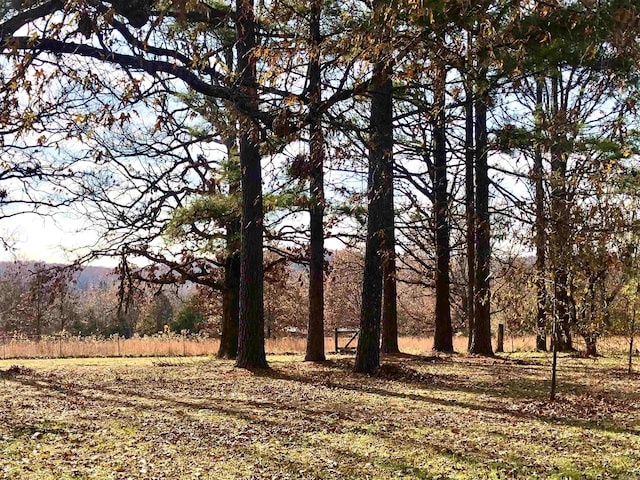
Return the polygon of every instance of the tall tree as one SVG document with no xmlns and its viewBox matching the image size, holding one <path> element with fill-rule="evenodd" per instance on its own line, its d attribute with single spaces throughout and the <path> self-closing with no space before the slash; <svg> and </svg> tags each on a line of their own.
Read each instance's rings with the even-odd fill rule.
<svg viewBox="0 0 640 480">
<path fill-rule="evenodd" d="M 220 343 L 217 354 L 218 358 L 236 359 L 238 351 L 239 325 L 240 308 L 239 299 L 241 276 L 241 259 L 240 255 L 241 249 L 240 241 L 241 235 L 241 217 L 235 212 L 226 219 L 225 247 L 226 253 L 224 260 L 223 310 Z M 239 160 L 233 157 L 237 152 L 236 140 L 235 136 L 227 139 L 226 144 L 229 157 L 228 162 L 230 171 L 229 180 L 229 195 L 235 199 L 240 193 L 240 187 L 238 167 Z"/>
<path fill-rule="evenodd" d="M 550 149 L 551 161 L 551 196 L 550 217 L 552 235 L 550 239 L 551 245 L 550 250 L 553 269 L 553 283 L 556 326 L 554 340 L 558 351 L 572 351 L 571 325 L 572 321 L 570 298 L 569 272 L 567 270 L 567 261 L 570 255 L 567 247 L 570 243 L 570 208 L 567 189 L 567 159 L 570 152 L 566 140 L 566 127 L 567 113 L 562 101 L 560 89 L 560 71 L 556 71 L 551 78 L 551 110 L 552 120 L 556 131 L 552 132 Z"/>
<path fill-rule="evenodd" d="M 238 356 L 235 365 L 244 368 L 267 368 L 267 364 L 264 343 L 264 313 L 263 228 L 262 174 L 259 144 L 261 132 L 254 119 L 246 116 L 241 119 L 239 142 L 239 152 L 241 175 L 242 205 L 241 236 L 242 240 L 241 259 L 239 330 Z M 243 96 L 251 109 L 258 109 L 258 98 L 256 74 L 256 28 L 253 0 L 236 0 L 237 61 L 238 79 Z"/>
<path fill-rule="evenodd" d="M 380 344 L 383 283 L 383 257 L 385 249 L 385 189 L 389 187 L 391 179 L 385 179 L 385 172 L 393 161 L 393 92 L 391 60 L 384 48 L 376 56 L 371 81 L 371 107 L 369 125 L 368 181 L 367 185 L 368 203 L 367 229 L 360 324 L 360 331 L 356 353 L 355 372 L 370 373 L 376 370 L 380 364 Z M 387 23 L 391 6 L 381 1 L 375 1 L 373 7 L 373 22 L 381 28 L 383 43 L 387 38 L 389 25 Z"/>
<path fill-rule="evenodd" d="M 309 78 L 310 123 L 309 128 L 310 196 L 310 212 L 309 305 L 309 317 L 305 361 L 325 361 L 324 340 L 324 205 L 325 201 L 324 194 L 324 137 L 322 123 L 322 116 L 320 108 L 322 91 L 321 84 L 321 44 L 322 40 L 320 26 L 322 7 L 322 0 L 310 0 L 310 45 L 308 74 Z"/>
<path fill-rule="evenodd" d="M 490 184 L 488 162 L 487 119 L 488 94 L 484 79 L 480 82 L 475 105 L 475 169 L 476 185 L 475 208 L 476 217 L 475 242 L 476 259 L 475 278 L 474 332 L 471 344 L 470 353 L 489 355 L 493 354 L 491 342 L 490 305 L 491 292 L 490 288 L 491 258 L 490 232 L 489 189 Z M 481 75 L 481 79 L 485 76 Z"/>
<path fill-rule="evenodd" d="M 434 88 L 435 99 L 433 116 L 434 160 L 434 208 L 436 248 L 435 299 L 435 314 L 434 351 L 453 352 L 453 347 L 450 300 L 450 280 L 449 276 L 450 262 L 450 252 L 449 197 L 447 185 L 446 108 L 446 69 L 440 64 L 435 73 Z"/>
<path fill-rule="evenodd" d="M 383 284 L 382 321 L 381 344 L 381 352 L 390 354 L 399 353 L 398 336 L 397 279 L 394 192 L 394 167 L 393 152 L 389 151 L 386 155 L 383 167 L 383 190 L 381 194 L 383 198 L 384 210 L 382 219 L 383 223 Z M 392 137 L 384 140 L 390 143 L 387 147 L 393 149 L 393 131 L 384 134 Z M 393 115 L 393 103 L 385 111 L 385 115 Z M 386 127 L 392 129 L 392 124 Z"/>
<path fill-rule="evenodd" d="M 389 67 L 383 62 L 375 64 L 372 80 L 368 178 L 368 203 L 367 232 L 362 292 L 362 304 L 360 322 L 360 331 L 356 353 L 355 368 L 356 372 L 371 373 L 380 366 L 380 333 L 383 281 L 383 260 L 382 255 L 384 251 L 384 196 L 383 191 L 385 187 L 384 170 L 393 146 L 392 129 L 392 84 Z"/>
<path fill-rule="evenodd" d="M 534 150 L 534 160 L 533 175 L 535 186 L 535 226 L 536 272 L 536 349 L 540 351 L 547 351 L 546 332 L 546 306 L 547 302 L 546 287 L 546 216 L 544 186 L 544 173 L 541 131 L 543 94 L 541 81 L 536 81 L 536 104 L 535 117 L 536 132 Z"/>
<path fill-rule="evenodd" d="M 464 142 L 465 162 L 465 218 L 466 222 L 465 229 L 466 259 L 467 272 L 466 281 L 466 314 L 468 325 L 468 342 L 467 349 L 471 350 L 474 329 L 475 307 L 475 197 L 475 181 L 474 168 L 475 162 L 474 139 L 474 106 L 472 86 L 467 84 L 465 90 L 465 138 Z"/>
</svg>

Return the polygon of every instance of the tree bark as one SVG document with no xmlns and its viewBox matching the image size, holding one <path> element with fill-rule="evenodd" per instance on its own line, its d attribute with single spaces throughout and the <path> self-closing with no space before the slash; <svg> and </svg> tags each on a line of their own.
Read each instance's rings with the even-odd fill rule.
<svg viewBox="0 0 640 480">
<path fill-rule="evenodd" d="M 435 313 L 434 350 L 442 352 L 453 352 L 453 345 L 450 300 L 450 229 L 448 217 L 448 208 L 446 138 L 445 86 L 446 72 L 445 68 L 440 68 L 434 82 L 435 102 L 436 110 L 433 128 L 434 146 L 434 207 L 437 268 L 435 274 L 435 286 L 436 296 Z"/>
<path fill-rule="evenodd" d="M 240 251 L 241 217 L 237 215 L 226 223 L 226 249 L 222 323 L 220 343 L 217 354 L 217 358 L 236 359 L 238 350 L 239 312 L 239 304 L 241 265 Z M 228 159 L 227 172 L 227 177 L 229 184 L 229 196 L 240 194 L 240 184 L 235 170 L 239 171 L 239 162 L 237 146 L 237 126 L 233 120 L 233 128 L 225 140 Z M 229 42 L 225 46 L 225 60 L 228 70 L 234 70 L 234 51 L 233 44 Z"/>
<path fill-rule="evenodd" d="M 399 353 L 398 334 L 397 307 L 397 286 L 396 282 L 397 274 L 396 269 L 395 246 L 395 233 L 385 234 L 385 240 L 389 241 L 389 235 L 394 235 L 390 241 L 393 246 L 393 252 L 388 247 L 383 264 L 383 274 L 384 278 L 383 291 L 382 335 L 381 352 L 390 354 Z M 391 208 L 393 211 L 393 202 Z"/>
<path fill-rule="evenodd" d="M 632 311 L 629 328 L 629 340 L 628 363 L 628 374 L 632 375 L 633 371 L 633 361 L 634 345 L 636 325 L 636 298 L 632 299 L 633 304 Z M 638 293 L 638 288 L 636 285 L 636 297 Z"/>
<path fill-rule="evenodd" d="M 475 197 L 474 170 L 475 163 L 474 140 L 474 117 L 473 94 L 471 87 L 467 87 L 465 107 L 465 200 L 466 232 L 467 274 L 466 309 L 468 325 L 468 343 L 467 348 L 470 352 L 473 338 L 475 311 L 475 291 L 474 287 L 475 281 L 475 210 L 474 201 Z"/>
<path fill-rule="evenodd" d="M 356 353 L 355 372 L 372 373 L 380 366 L 380 325 L 383 281 L 382 262 L 382 254 L 384 246 L 384 224 L 383 220 L 385 207 L 384 198 L 385 181 L 384 176 L 385 166 L 391 159 L 393 144 L 392 103 L 392 84 L 390 70 L 385 63 L 379 62 L 375 65 L 372 80 L 371 99 L 370 134 L 368 178 L 368 208 L 367 229 L 360 323 L 360 331 Z"/>
<path fill-rule="evenodd" d="M 225 261 L 225 276 L 223 298 L 223 308 L 222 329 L 219 348 L 217 354 L 217 358 L 232 359 L 236 359 L 238 350 L 239 310 L 240 265 L 240 257 L 238 253 L 228 255 Z"/>
<path fill-rule="evenodd" d="M 552 245 L 553 261 L 554 265 L 553 272 L 557 325 L 557 331 L 554 338 L 557 342 L 556 349 L 561 352 L 573 350 L 570 330 L 571 326 L 571 314 L 567 267 L 569 260 L 566 253 L 569 245 L 570 222 L 566 186 L 566 170 L 567 166 L 565 157 L 566 153 L 561 141 L 562 129 L 561 120 L 564 116 L 559 98 L 560 97 L 558 73 L 551 79 L 552 85 L 552 108 L 554 131 L 550 150 L 551 158 L 551 217 L 553 232 Z"/>
<path fill-rule="evenodd" d="M 318 0 L 311 0 L 311 17 L 310 26 L 311 48 L 309 71 L 310 108 L 312 120 L 309 128 L 310 138 L 309 150 L 311 167 L 310 172 L 310 265 L 309 292 L 309 313 L 305 361 L 314 361 L 319 362 L 325 360 L 324 336 L 324 231 L 323 227 L 324 211 L 324 137 L 322 127 L 321 114 L 319 108 L 321 100 L 320 31 L 320 22 L 322 2 Z"/>
<path fill-rule="evenodd" d="M 536 269 L 536 350 L 541 351 L 547 351 L 546 330 L 546 288 L 545 284 L 546 252 L 546 216 L 545 209 L 543 156 L 540 138 L 536 138 L 535 143 L 533 176 L 535 183 L 535 204 L 536 218 L 535 225 Z M 540 135 L 541 114 L 543 95 L 541 82 L 537 82 L 536 89 L 536 134 Z"/>
<path fill-rule="evenodd" d="M 584 337 L 586 349 L 585 353 L 587 357 L 598 357 L 597 344 L 597 337 L 594 335 L 585 335 Z"/>
<path fill-rule="evenodd" d="M 241 269 L 241 262 L 239 245 L 240 227 L 240 218 L 228 222 L 226 236 L 227 249 L 225 263 L 225 273 L 223 297 L 223 306 L 222 329 L 219 348 L 217 355 L 218 358 L 237 359 L 238 349 L 239 315 L 239 300 Z M 230 193 L 239 186 L 230 185 Z"/>
<path fill-rule="evenodd" d="M 475 166 L 476 186 L 475 209 L 476 216 L 475 243 L 476 256 L 474 308 L 475 312 L 473 338 L 471 344 L 470 353 L 486 355 L 492 355 L 490 315 L 490 260 L 491 256 L 490 239 L 489 187 L 488 160 L 487 129 L 487 102 L 486 93 L 482 93 L 475 103 L 475 146 L 476 162 Z"/>
<path fill-rule="evenodd" d="M 242 234 L 239 331 L 237 366 L 243 368 L 267 368 L 264 342 L 264 315 L 263 234 L 263 214 L 261 160 L 259 149 L 259 137 L 260 133 L 252 119 L 243 118 L 241 122 L 239 140 L 242 195 Z M 258 96 L 256 88 L 256 59 L 252 51 L 256 44 L 254 10 L 253 0 L 236 0 L 236 26 L 238 39 L 236 44 L 239 81 L 247 102 L 258 108 Z"/>
<path fill-rule="evenodd" d="M 390 354 L 399 353 L 398 336 L 397 303 L 397 288 L 396 255 L 394 193 L 394 164 L 392 152 L 393 146 L 392 113 L 392 92 L 391 79 L 385 87 L 385 94 L 390 96 L 389 105 L 385 105 L 385 113 L 388 124 L 383 126 L 387 151 L 383 152 L 384 156 L 383 174 L 384 178 L 383 199 L 384 204 L 383 223 L 384 238 L 383 269 L 383 299 L 382 322 L 382 337 L 381 348 L 382 352 Z"/>
</svg>

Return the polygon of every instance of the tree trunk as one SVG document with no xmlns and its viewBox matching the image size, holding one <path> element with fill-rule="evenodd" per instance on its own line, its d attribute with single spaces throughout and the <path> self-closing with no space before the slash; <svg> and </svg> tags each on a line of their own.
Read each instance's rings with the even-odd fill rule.
<svg viewBox="0 0 640 480">
<path fill-rule="evenodd" d="M 322 4 L 320 0 L 311 0 L 311 12 L 310 33 L 312 46 L 309 67 L 310 108 L 312 120 L 310 126 L 310 142 L 309 146 L 311 167 L 310 174 L 310 266 L 309 289 L 309 313 L 305 361 L 325 361 L 324 334 L 324 231 L 323 227 L 324 209 L 324 138 L 319 107 L 321 99 L 320 36 L 320 20 Z"/>
<path fill-rule="evenodd" d="M 633 302 L 632 315 L 630 320 L 629 333 L 629 341 L 628 364 L 628 374 L 633 374 L 633 359 L 634 347 L 635 333 L 636 325 L 635 327 L 636 319 L 636 300 L 634 297 Z M 636 286 L 636 297 L 638 292 Z"/>
<path fill-rule="evenodd" d="M 239 304 L 241 265 L 240 251 L 241 247 L 240 239 L 241 235 L 241 217 L 237 215 L 226 223 L 226 247 L 225 270 L 223 297 L 223 309 L 221 335 L 217 358 L 236 359 L 238 351 L 239 312 Z M 237 137 L 237 126 L 233 120 L 233 128 L 229 129 L 233 132 L 226 137 L 225 142 L 228 157 L 227 176 L 229 184 L 229 196 L 239 194 L 241 186 L 236 173 L 239 172 Z M 234 70 L 234 54 L 233 45 L 229 43 L 225 47 L 225 59 L 228 70 Z"/>
<path fill-rule="evenodd" d="M 476 163 L 475 167 L 476 185 L 475 209 L 476 215 L 475 243 L 476 257 L 475 284 L 475 307 L 474 330 L 470 353 L 486 355 L 492 355 L 490 315 L 490 259 L 491 255 L 490 238 L 489 189 L 487 127 L 487 99 L 485 93 L 475 103 L 476 120 L 475 125 L 475 143 Z"/>
<path fill-rule="evenodd" d="M 385 184 L 385 165 L 391 161 L 393 142 L 392 105 L 392 84 L 390 70 L 386 64 L 380 62 L 375 65 L 372 79 L 368 179 L 368 207 L 367 230 L 360 324 L 360 333 L 356 353 L 355 372 L 372 373 L 380 366 L 380 325 L 383 281 L 382 256 L 384 245 L 384 224 L 383 219 L 385 212 L 384 194 Z"/>
<path fill-rule="evenodd" d="M 586 335 L 583 337 L 585 341 L 586 349 L 585 353 L 587 357 L 598 357 L 597 344 L 597 337 L 594 335 Z"/>
<path fill-rule="evenodd" d="M 260 133 L 252 119 L 243 118 L 241 122 L 239 140 L 242 195 L 242 238 L 241 261 L 240 303 L 238 353 L 236 366 L 244 368 L 267 368 L 264 341 L 264 315 L 263 234 L 263 214 L 261 160 L 258 143 Z M 256 86 L 256 59 L 252 51 L 255 46 L 255 25 L 253 0 L 236 0 L 236 26 L 238 39 L 236 44 L 239 81 L 247 102 L 257 107 L 258 97 Z"/>
<path fill-rule="evenodd" d="M 536 267 L 536 350 L 541 351 L 547 351 L 546 338 L 546 288 L 545 284 L 546 252 L 546 215 L 545 210 L 543 156 L 540 138 L 535 138 L 535 145 L 534 159 L 535 205 L 536 216 L 535 227 Z M 536 134 L 540 135 L 542 96 L 543 92 L 541 83 L 537 81 L 536 92 Z"/>
<path fill-rule="evenodd" d="M 567 202 L 566 181 L 566 166 L 565 152 L 560 137 L 561 131 L 555 133 L 550 150 L 551 156 L 551 217 L 553 232 L 552 244 L 555 301 L 556 307 L 556 313 L 558 324 L 555 338 L 557 342 L 556 349 L 561 352 L 573 350 L 570 330 L 571 322 L 571 316 L 570 301 L 568 291 L 568 280 L 567 265 L 570 260 L 566 253 L 569 249 L 569 211 Z M 562 115 L 560 109 L 558 79 L 556 75 L 552 79 L 552 111 L 556 130 L 561 129 L 560 120 Z"/>
<path fill-rule="evenodd" d="M 453 352 L 453 346 L 450 301 L 450 277 L 449 273 L 450 259 L 450 229 L 448 215 L 447 168 L 446 147 L 446 134 L 445 89 L 446 69 L 440 68 L 434 83 L 436 112 L 433 131 L 434 143 L 434 206 L 437 268 L 435 274 L 435 284 L 436 296 L 435 313 L 434 350 L 442 352 Z"/>
<path fill-rule="evenodd" d="M 475 157 L 474 146 L 474 119 L 473 96 L 471 87 L 467 87 L 465 107 L 465 198 L 466 232 L 467 274 L 466 309 L 468 325 L 468 343 L 467 348 L 470 352 L 472 343 L 474 327 L 475 309 L 475 297 L 474 293 L 475 275 L 475 212 L 474 199 L 475 195 L 474 174 Z"/>
<path fill-rule="evenodd" d="M 241 262 L 238 238 L 240 235 L 240 219 L 231 221 L 227 226 L 227 249 L 225 263 L 225 273 L 223 297 L 223 306 L 222 329 L 219 349 L 217 354 L 217 358 L 236 359 L 238 351 L 239 309 L 239 299 L 241 268 Z"/>
<path fill-rule="evenodd" d="M 383 125 L 385 138 L 389 152 L 384 152 L 383 178 L 384 188 L 382 193 L 384 205 L 383 222 L 384 239 L 383 250 L 383 299 L 382 322 L 382 336 L 381 349 L 383 353 L 399 353 L 398 336 L 397 305 L 397 286 L 396 257 L 394 193 L 394 165 L 392 152 L 393 144 L 392 115 L 392 97 L 386 106 L 386 112 L 388 125 Z M 391 85 L 386 85 L 386 94 L 392 96 Z"/>
<path fill-rule="evenodd" d="M 383 291 L 382 335 L 381 352 L 390 354 L 399 353 L 398 336 L 397 307 L 396 263 L 395 254 L 395 233 L 390 244 L 394 245 L 393 253 L 388 247 L 383 264 L 383 274 L 384 278 Z M 389 236 L 385 234 L 385 240 L 389 242 Z M 391 207 L 393 210 L 393 203 Z"/>
<path fill-rule="evenodd" d="M 562 265 L 558 265 L 555 269 L 554 274 L 554 288 L 556 292 L 555 298 L 556 306 L 556 314 L 558 322 L 557 333 L 556 337 L 558 342 L 557 349 L 560 352 L 573 351 L 572 341 L 570 327 L 571 320 L 570 305 L 570 300 L 567 291 L 567 283 L 568 277 Z"/>
<path fill-rule="evenodd" d="M 558 351 L 557 347 L 558 343 L 557 328 L 558 324 L 557 317 L 554 317 L 552 321 L 553 321 L 552 334 L 552 370 L 550 390 L 550 400 L 551 402 L 555 401 L 557 384 L 557 355 Z"/>
</svg>

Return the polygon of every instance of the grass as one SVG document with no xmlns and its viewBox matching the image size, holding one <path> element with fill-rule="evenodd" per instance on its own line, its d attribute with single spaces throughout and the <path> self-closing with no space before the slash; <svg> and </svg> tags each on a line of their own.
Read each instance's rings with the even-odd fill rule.
<svg viewBox="0 0 640 480">
<path fill-rule="evenodd" d="M 547 403 L 549 357 L 542 354 L 518 353 L 488 359 L 463 355 L 386 357 L 381 371 L 375 376 L 354 375 L 350 356 L 334 355 L 324 364 L 304 363 L 299 355 L 270 355 L 271 370 L 251 372 L 234 368 L 232 362 L 205 358 L 120 358 L 0 361 L 0 456 L 0 478 L 15 479 L 394 479 L 467 479 L 548 478 L 563 479 L 640 478 L 640 375 L 625 375 L 623 356 L 583 360 L 564 355 L 560 360 L 558 402 Z M 17 362 L 23 367 L 6 371 Z"/>
<path fill-rule="evenodd" d="M 136 337 L 127 339 L 114 337 L 107 338 L 85 337 L 45 337 L 39 342 L 18 338 L 13 339 L 0 337 L 0 359 L 39 358 L 62 358 L 140 356 L 206 356 L 217 352 L 219 343 L 217 338 L 195 337 L 175 335 L 159 335 L 148 337 Z M 300 338 L 285 337 L 266 339 L 266 351 L 273 354 L 294 353 L 304 353 L 306 339 Z M 403 352 L 414 353 L 429 351 L 433 345 L 432 337 L 415 337 L 399 337 L 400 348 Z M 522 336 L 512 337 L 508 336 L 505 340 L 505 351 L 512 352 L 530 351 L 535 350 L 535 336 Z M 599 348 L 603 353 L 618 354 L 628 349 L 627 339 L 620 337 L 610 337 L 599 340 Z M 456 351 L 462 352 L 467 350 L 467 336 L 456 336 L 453 343 Z M 325 340 L 326 351 L 335 351 L 334 338 L 328 336 Z M 346 344 L 348 337 L 342 336 L 339 341 L 340 348 Z M 583 348 L 578 337 L 577 348 Z M 354 340 L 352 347 L 358 342 Z"/>
<path fill-rule="evenodd" d="M 45 358 L 78 357 L 152 356 L 196 356 L 207 355 L 217 350 L 219 343 L 218 339 L 198 337 L 184 337 L 177 335 L 160 335 L 151 337 L 135 337 L 126 339 L 115 337 L 106 338 L 88 337 L 45 337 L 40 341 L 28 340 L 20 338 L 12 339 L 3 339 L 0 346 L 0 358 Z"/>
</svg>

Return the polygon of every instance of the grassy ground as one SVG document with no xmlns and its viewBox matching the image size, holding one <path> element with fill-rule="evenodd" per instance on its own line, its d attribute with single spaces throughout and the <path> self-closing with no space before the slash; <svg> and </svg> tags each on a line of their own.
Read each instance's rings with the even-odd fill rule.
<svg viewBox="0 0 640 480">
<path fill-rule="evenodd" d="M 236 369 L 231 362 L 209 359 L 141 358 L 0 361 L 0 479 L 225 479 L 248 478 L 264 479 L 511 478 L 640 479 L 640 375 L 625 375 L 623 357 L 591 360 L 561 357 L 559 376 L 559 401 L 547 403 L 549 358 L 543 355 L 518 354 L 490 359 L 461 356 L 387 358 L 378 376 L 364 376 L 351 373 L 352 358 L 335 355 L 324 365 L 303 363 L 300 356 L 270 356 L 270 371 L 252 372 Z M 21 368 L 8 370 L 16 362 Z"/>
</svg>

